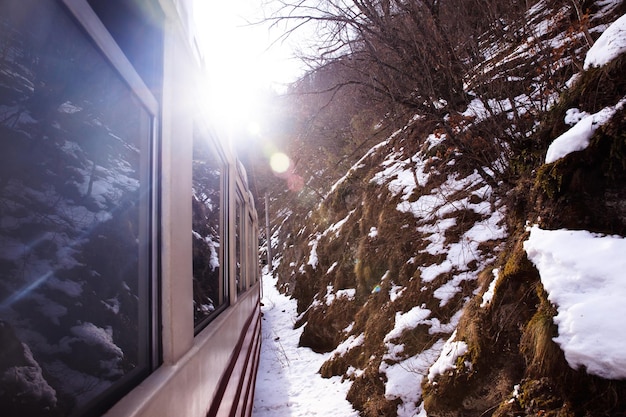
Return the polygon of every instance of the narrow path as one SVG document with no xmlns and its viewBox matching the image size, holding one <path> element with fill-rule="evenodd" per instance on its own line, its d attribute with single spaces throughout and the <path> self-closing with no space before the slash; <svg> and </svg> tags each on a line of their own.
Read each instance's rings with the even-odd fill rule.
<svg viewBox="0 0 626 417">
<path fill-rule="evenodd" d="M 318 370 L 330 354 L 318 354 L 307 348 L 297 347 L 302 329 L 294 329 L 293 325 L 296 320 L 296 302 L 279 293 L 275 286 L 277 280 L 270 275 L 263 274 L 262 338 L 261 357 L 256 386 L 253 417 L 285 417 L 322 416 L 355 417 L 359 415 L 345 398 L 350 385 L 341 381 L 340 377 L 325 379 L 319 375 Z"/>
</svg>

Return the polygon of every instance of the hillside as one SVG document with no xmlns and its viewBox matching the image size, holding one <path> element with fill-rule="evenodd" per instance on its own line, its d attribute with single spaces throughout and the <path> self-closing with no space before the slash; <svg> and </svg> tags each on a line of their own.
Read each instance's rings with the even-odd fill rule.
<svg viewBox="0 0 626 417">
<path fill-rule="evenodd" d="M 298 300 L 297 326 L 303 328 L 300 344 L 319 352 L 331 352 L 331 358 L 320 367 L 321 376 L 340 376 L 352 382 L 347 398 L 363 416 L 520 416 L 626 416 L 626 343 L 619 324 L 624 262 L 621 258 L 626 234 L 626 54 L 626 5 L 620 1 L 586 2 L 582 17 L 576 2 L 538 2 L 526 8 L 522 25 L 503 22 L 498 37 L 487 30 L 478 42 L 483 59 L 463 76 L 466 104 L 435 114 L 410 113 L 398 129 L 364 153 L 345 174 L 320 194 L 304 189 L 286 194 L 278 183 L 272 199 L 274 211 L 272 243 L 274 270 L 281 290 Z"/>
</svg>

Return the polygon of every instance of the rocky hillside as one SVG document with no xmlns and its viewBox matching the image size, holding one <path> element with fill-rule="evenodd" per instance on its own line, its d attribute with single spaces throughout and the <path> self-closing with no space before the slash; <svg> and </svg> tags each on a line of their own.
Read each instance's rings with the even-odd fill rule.
<svg viewBox="0 0 626 417">
<path fill-rule="evenodd" d="M 352 382 L 348 399 L 363 416 L 507 416 L 512 415 L 607 416 L 626 415 L 626 360 L 610 346 L 626 346 L 622 336 L 595 341 L 607 347 L 604 358 L 587 359 L 573 353 L 572 342 L 564 340 L 569 330 L 564 318 L 570 305 L 556 295 L 560 285 L 548 284 L 549 269 L 564 266 L 557 256 L 542 264 L 539 233 L 560 230 L 591 231 L 595 238 L 626 236 L 626 54 L 626 5 L 619 1 L 588 2 L 582 10 L 578 2 L 537 2 L 527 10 L 523 26 L 504 26 L 505 37 L 494 38 L 487 32 L 480 41 L 483 63 L 464 76 L 468 104 L 460 111 L 442 112 L 440 117 L 413 115 L 405 126 L 365 153 L 310 212 L 283 209 L 274 221 L 273 238 L 274 265 L 280 288 L 298 300 L 298 325 L 303 327 L 301 346 L 334 354 L 319 370 L 323 376 L 339 375 Z M 587 240 L 583 255 L 605 240 Z M 589 309 L 602 308 L 603 298 L 591 299 Z M 585 292 L 587 288 L 573 283 L 571 294 Z M 622 318 L 606 317 L 610 324 Z"/>
</svg>

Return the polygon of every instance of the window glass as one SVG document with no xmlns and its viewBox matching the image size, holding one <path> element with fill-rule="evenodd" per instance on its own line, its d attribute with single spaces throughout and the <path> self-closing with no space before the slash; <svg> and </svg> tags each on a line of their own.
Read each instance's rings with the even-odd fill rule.
<svg viewBox="0 0 626 417">
<path fill-rule="evenodd" d="M 89 4 L 123 51 L 143 80 L 152 91 L 157 94 L 160 86 L 162 74 L 162 39 L 160 25 L 163 19 L 162 13 L 155 6 L 155 2 L 132 0 L 87 0 Z"/>
<path fill-rule="evenodd" d="M 239 192 L 237 192 L 235 212 L 235 281 L 236 279 L 237 292 L 240 293 L 246 289 L 245 284 L 243 270 L 243 257 L 244 253 L 242 249 L 244 241 L 242 234 L 243 234 L 243 207 L 242 198 Z"/>
<path fill-rule="evenodd" d="M 0 210 L 0 404 L 1 414 L 46 416 L 79 415 L 88 408 L 101 406 L 147 373 L 150 365 L 150 258 L 150 155 L 152 118 L 136 100 L 131 90 L 57 1 L 4 0 L 0 1 Z"/>
<path fill-rule="evenodd" d="M 222 254 L 220 230 L 220 199 L 223 164 L 207 137 L 203 135 L 196 129 L 194 133 L 193 158 L 192 232 L 193 244 L 193 272 L 194 318 L 196 328 L 228 302 L 228 290 L 221 267 Z"/>
<path fill-rule="evenodd" d="M 249 275 L 248 273 L 249 279 L 248 280 L 251 285 L 257 281 L 258 260 L 257 247 L 256 232 L 253 228 L 254 224 L 252 216 L 249 213 L 248 217 L 248 221 L 249 257 Z"/>
</svg>

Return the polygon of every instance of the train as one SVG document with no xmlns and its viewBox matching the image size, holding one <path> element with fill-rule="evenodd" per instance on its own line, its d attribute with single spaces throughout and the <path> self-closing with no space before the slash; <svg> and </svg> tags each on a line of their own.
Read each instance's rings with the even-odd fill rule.
<svg viewBox="0 0 626 417">
<path fill-rule="evenodd" d="M 0 9 L 0 414 L 5 417 L 106 416 L 110 417 L 249 416 L 252 410 L 261 339 L 259 236 L 258 219 L 247 171 L 236 155 L 227 132 L 216 126 L 203 102 L 206 61 L 199 50 L 191 0 L 1 0 Z"/>
</svg>

